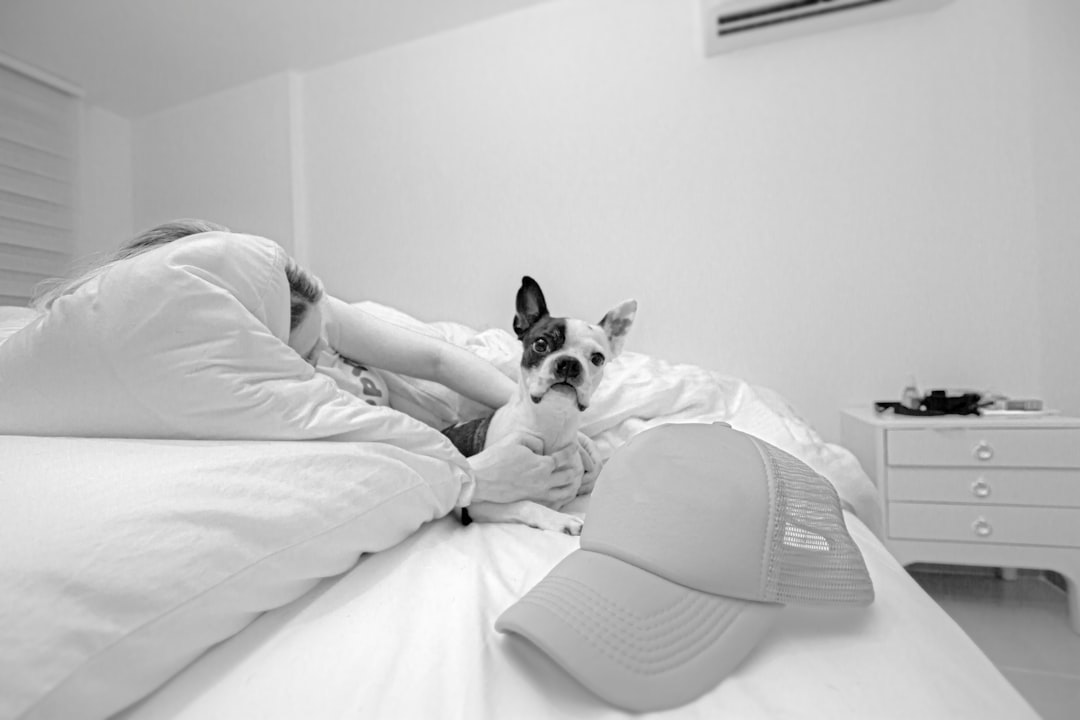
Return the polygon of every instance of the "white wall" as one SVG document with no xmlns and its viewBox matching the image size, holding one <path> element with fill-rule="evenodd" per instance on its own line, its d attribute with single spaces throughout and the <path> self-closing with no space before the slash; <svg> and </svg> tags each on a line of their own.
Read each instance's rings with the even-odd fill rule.
<svg viewBox="0 0 1080 720">
<path fill-rule="evenodd" d="M 1039 393 L 1038 265 L 1031 166 L 1027 5 L 1008 0 L 958 0 L 942 10 L 709 59 L 699 53 L 693 0 L 562 0 L 311 73 L 304 78 L 304 121 L 311 266 L 335 293 L 350 299 L 375 298 L 429 319 L 453 318 L 478 326 L 508 327 L 516 285 L 523 272 L 539 278 L 556 313 L 597 317 L 623 297 L 637 296 L 642 308 L 628 348 L 721 370 L 780 390 L 828 437 L 836 437 L 838 407 L 896 396 L 911 372 L 927 387 L 993 387 L 1013 394 Z"/>
<path fill-rule="evenodd" d="M 562 0 L 299 76 L 278 76 L 132 122 L 135 229 L 184 214 L 201 216 L 275 238 L 311 265 L 341 297 L 379 299 L 429 319 L 451 318 L 479 326 L 508 326 L 517 279 L 526 272 L 542 280 L 554 312 L 595 317 L 627 295 L 642 301 L 630 349 L 700 364 L 781 390 L 826 437 L 836 438 L 838 407 L 896 396 L 911 372 L 927 387 L 990 387 L 1018 395 L 1043 393 L 1051 404 L 1080 413 L 1080 340 L 1075 333 L 1078 169 L 1076 78 L 1080 68 L 1068 31 L 1079 12 L 1071 0 L 956 0 L 943 10 L 707 59 L 699 54 L 694 0 Z M 102 147 L 123 146 L 123 125 L 103 116 Z M 122 179 L 122 162 L 103 175 Z"/>
<path fill-rule="evenodd" d="M 88 105 L 83 108 L 80 121 L 80 160 L 78 168 L 78 194 L 76 232 L 73 245 L 73 262 L 77 265 L 116 248 L 120 243 L 131 237 L 133 225 L 133 192 L 131 122 L 97 106 Z"/>
<path fill-rule="evenodd" d="M 294 250 L 293 81 L 289 75 L 278 75 L 134 121 L 134 148 L 135 226 L 139 230 L 174 218 L 195 217 L 222 223 L 237 231 L 273 237 L 288 250 Z"/>
<path fill-rule="evenodd" d="M 1043 265 L 1039 280 L 1042 293 L 1042 384 L 1045 395 L 1065 412 L 1080 414 L 1080 286 L 1076 274 L 1080 266 L 1080 142 L 1076 136 L 1080 124 L 1080 45 L 1076 42 L 1075 31 L 1080 25 L 1080 5 L 1073 0 L 1040 0 L 1030 3 L 1033 34 L 1039 41 L 1032 41 L 1032 93 L 1034 153 L 1034 177 L 1037 201 L 1037 228 Z"/>
</svg>

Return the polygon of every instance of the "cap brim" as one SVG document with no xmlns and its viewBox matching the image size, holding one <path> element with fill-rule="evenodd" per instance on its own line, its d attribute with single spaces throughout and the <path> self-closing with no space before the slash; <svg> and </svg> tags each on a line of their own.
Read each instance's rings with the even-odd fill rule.
<svg viewBox="0 0 1080 720">
<path fill-rule="evenodd" d="M 608 555 L 578 549 L 558 564 L 545 578 L 499 617 L 494 627 L 499 631 L 515 633 L 529 639 L 583 685 L 608 702 L 634 712 L 663 710 L 685 704 L 715 687 L 745 659 L 774 625 L 781 605 L 736 599 L 700 592 L 672 582 Z"/>
</svg>

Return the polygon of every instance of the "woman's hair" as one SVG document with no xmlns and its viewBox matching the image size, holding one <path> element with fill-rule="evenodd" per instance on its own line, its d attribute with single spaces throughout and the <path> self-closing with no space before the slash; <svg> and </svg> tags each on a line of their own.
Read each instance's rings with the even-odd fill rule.
<svg viewBox="0 0 1080 720">
<path fill-rule="evenodd" d="M 108 256 L 94 258 L 73 277 L 48 280 L 41 283 L 35 288 L 35 295 L 30 305 L 40 310 L 46 310 L 60 297 L 70 293 L 97 276 L 116 263 L 131 258 L 180 238 L 203 232 L 218 231 L 229 232 L 227 227 L 210 222 L 194 219 L 181 219 L 159 225 L 141 233 Z"/>
<path fill-rule="evenodd" d="M 144 231 L 103 259 L 98 258 L 72 278 L 62 278 L 45 281 L 37 286 L 31 305 L 40 310 L 46 310 L 60 297 L 73 291 L 88 281 L 98 276 L 114 264 L 141 254 L 181 238 L 200 233 L 217 231 L 230 232 L 227 227 L 212 222 L 196 219 L 179 219 L 159 225 Z M 296 328 L 303 320 L 310 306 L 322 299 L 323 291 L 320 282 L 289 258 L 285 270 L 290 288 L 290 330 Z"/>
<path fill-rule="evenodd" d="M 285 270 L 290 289 L 290 330 L 294 330 L 304 319 L 309 308 L 320 301 L 323 295 L 323 289 L 317 278 L 307 272 L 289 258 L 286 263 Z"/>
</svg>

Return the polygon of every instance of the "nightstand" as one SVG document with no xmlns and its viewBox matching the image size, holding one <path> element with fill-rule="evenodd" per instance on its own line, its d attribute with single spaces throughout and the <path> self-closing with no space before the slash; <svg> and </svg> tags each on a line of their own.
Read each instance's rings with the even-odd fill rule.
<svg viewBox="0 0 1080 720">
<path fill-rule="evenodd" d="M 843 444 L 853 452 L 880 491 L 887 546 L 903 565 L 921 562 L 1054 570 L 1066 578 L 1072 628 L 1080 634 L 1080 419 L 1050 415 L 1033 417 L 975 416 L 918 417 L 877 414 L 869 408 L 843 411 L 841 419 Z"/>
</svg>

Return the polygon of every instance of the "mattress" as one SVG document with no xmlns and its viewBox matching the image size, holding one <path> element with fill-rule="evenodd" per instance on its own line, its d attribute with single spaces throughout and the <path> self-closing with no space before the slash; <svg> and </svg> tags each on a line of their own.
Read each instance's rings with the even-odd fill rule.
<svg viewBox="0 0 1080 720">
<path fill-rule="evenodd" d="M 578 545 L 576 538 L 514 525 L 460 525 L 449 517 L 429 524 L 395 548 L 366 558 L 342 577 L 325 580 L 300 600 L 265 614 L 232 639 L 212 649 L 148 699 L 119 716 L 125 720 L 205 720 L 211 718 L 614 718 L 626 715 L 591 694 L 528 642 L 493 630 L 494 619 Z M 912 580 L 861 521 L 847 513 L 848 528 L 864 554 L 876 591 L 876 601 L 866 609 L 827 610 L 786 607 L 778 626 L 736 671 L 699 700 L 656 716 L 684 718 L 1006 718 L 1013 720 L 1038 717 L 971 640 Z"/>
</svg>

